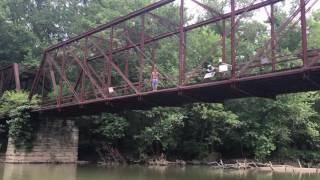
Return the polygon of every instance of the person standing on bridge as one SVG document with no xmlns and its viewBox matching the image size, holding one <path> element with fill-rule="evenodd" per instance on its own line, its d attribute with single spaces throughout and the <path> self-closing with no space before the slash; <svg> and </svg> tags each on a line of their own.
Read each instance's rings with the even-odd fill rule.
<svg viewBox="0 0 320 180">
<path fill-rule="evenodd" d="M 154 65 L 153 69 L 151 73 L 151 84 L 153 91 L 156 91 L 158 86 L 159 80 L 159 73 L 155 65 Z"/>
</svg>

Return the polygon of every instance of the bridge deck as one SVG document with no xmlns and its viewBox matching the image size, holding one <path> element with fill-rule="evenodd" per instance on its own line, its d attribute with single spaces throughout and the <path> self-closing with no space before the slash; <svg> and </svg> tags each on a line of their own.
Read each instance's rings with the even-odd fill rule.
<svg viewBox="0 0 320 180">
<path fill-rule="evenodd" d="M 198 102 L 221 102 L 228 99 L 248 97 L 256 97 L 275 98 L 275 96 L 280 94 L 319 90 L 320 88 L 320 66 L 317 65 L 312 67 L 300 68 L 266 74 L 252 76 L 235 79 L 208 82 L 199 84 L 178 87 L 154 91 L 145 92 L 140 94 L 136 94 L 118 97 L 114 97 L 103 99 L 97 99 L 80 104 L 75 102 L 73 102 L 59 106 L 54 105 L 36 109 L 33 110 L 34 113 L 43 113 L 47 115 L 62 115 L 66 114 L 71 115 L 76 115 L 93 114 L 99 112 L 113 112 L 127 110 L 140 110 L 149 109 L 156 106 L 179 106 L 187 103 Z"/>
</svg>

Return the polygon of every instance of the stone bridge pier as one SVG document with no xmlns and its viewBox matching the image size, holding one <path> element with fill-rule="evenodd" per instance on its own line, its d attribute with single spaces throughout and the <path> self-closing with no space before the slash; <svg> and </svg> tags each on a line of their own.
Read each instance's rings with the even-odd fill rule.
<svg viewBox="0 0 320 180">
<path fill-rule="evenodd" d="M 20 148 L 16 148 L 11 139 L 9 138 L 8 142 L 7 149 L 5 156 L 5 162 L 12 163 L 76 163 L 78 158 L 78 147 L 79 131 L 76 125 L 74 120 L 61 118 L 41 117 L 35 121 L 36 127 L 34 133 L 34 137 L 31 149 Z"/>
</svg>

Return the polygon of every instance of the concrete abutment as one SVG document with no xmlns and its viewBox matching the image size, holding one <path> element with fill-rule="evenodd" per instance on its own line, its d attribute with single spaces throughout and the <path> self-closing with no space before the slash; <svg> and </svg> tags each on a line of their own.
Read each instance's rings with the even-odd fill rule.
<svg viewBox="0 0 320 180">
<path fill-rule="evenodd" d="M 16 148 L 11 138 L 9 137 L 7 148 L 5 156 L 5 162 L 10 163 L 76 163 L 78 158 L 78 151 L 79 131 L 76 125 L 74 120 L 69 119 L 44 117 L 40 117 L 36 123 L 38 128 L 35 128 L 34 137 L 31 149 L 20 148 Z"/>
</svg>

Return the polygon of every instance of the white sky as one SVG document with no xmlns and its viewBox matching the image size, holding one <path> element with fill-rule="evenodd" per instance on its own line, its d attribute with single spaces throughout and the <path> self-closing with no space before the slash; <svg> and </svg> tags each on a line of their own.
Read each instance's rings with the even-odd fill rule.
<svg viewBox="0 0 320 180">
<path fill-rule="evenodd" d="M 207 11 L 201 7 L 190 0 L 185 0 L 185 5 L 187 8 L 187 13 L 197 16 L 203 14 Z M 253 20 L 254 19 L 259 21 L 263 21 L 267 20 L 267 14 L 264 8 L 262 8 L 259 10 L 254 11 L 255 13 Z M 295 0 L 284 0 L 284 2 L 282 2 L 276 3 L 276 6 L 280 7 L 278 8 L 283 8 L 287 11 L 289 11 L 291 7 L 291 3 Z M 309 5 L 308 3 L 307 9 L 313 2 L 317 2 L 316 3 L 312 8 L 310 12 L 320 9 L 320 0 L 310 0 Z M 263 1 L 265 0 L 256 0 L 255 4 L 256 3 Z M 225 10 L 225 12 L 230 12 L 227 7 Z M 268 12 L 270 12 L 270 8 L 268 7 L 267 6 Z M 197 0 L 201 2 L 203 0 Z M 179 1 L 176 1 L 176 3 L 179 3 Z"/>
</svg>

